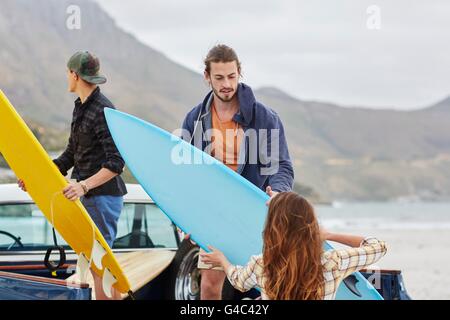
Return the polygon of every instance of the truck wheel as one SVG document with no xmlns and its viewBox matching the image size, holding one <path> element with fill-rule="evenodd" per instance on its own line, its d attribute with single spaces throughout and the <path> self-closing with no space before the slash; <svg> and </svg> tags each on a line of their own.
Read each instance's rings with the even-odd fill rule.
<svg viewBox="0 0 450 320">
<path fill-rule="evenodd" d="M 200 279 L 201 281 L 200 273 L 197 266 L 199 255 L 199 247 L 192 244 L 190 240 L 183 240 L 180 245 L 174 258 L 169 268 L 169 276 L 168 283 L 165 295 L 165 298 L 169 300 L 200 300 Z"/>
</svg>

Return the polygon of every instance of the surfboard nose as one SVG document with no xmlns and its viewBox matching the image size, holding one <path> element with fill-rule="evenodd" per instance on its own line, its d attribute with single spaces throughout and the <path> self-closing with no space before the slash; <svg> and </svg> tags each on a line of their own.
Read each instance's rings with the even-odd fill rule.
<svg viewBox="0 0 450 320">
<path fill-rule="evenodd" d="M 107 123 L 114 121 L 116 113 L 120 111 L 115 110 L 111 108 L 105 108 L 104 111 L 105 116 Z"/>
</svg>

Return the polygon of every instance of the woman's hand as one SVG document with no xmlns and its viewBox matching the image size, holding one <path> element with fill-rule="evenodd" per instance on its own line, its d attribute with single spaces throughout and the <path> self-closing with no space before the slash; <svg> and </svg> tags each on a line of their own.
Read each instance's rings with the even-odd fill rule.
<svg viewBox="0 0 450 320">
<path fill-rule="evenodd" d="M 203 263 L 211 265 L 214 267 L 222 267 L 226 270 L 226 266 L 230 264 L 224 254 L 219 250 L 211 246 L 208 246 L 208 249 L 212 251 L 209 253 L 202 253 L 200 254 L 200 258 Z"/>
</svg>

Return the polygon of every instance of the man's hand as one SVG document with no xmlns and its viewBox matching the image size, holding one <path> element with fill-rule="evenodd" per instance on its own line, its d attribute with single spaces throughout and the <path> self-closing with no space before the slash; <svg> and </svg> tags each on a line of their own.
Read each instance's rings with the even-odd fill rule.
<svg viewBox="0 0 450 320">
<path fill-rule="evenodd" d="M 25 184 L 23 180 L 19 179 L 17 182 L 20 189 L 21 189 L 26 192 L 27 192 Z"/>
<path fill-rule="evenodd" d="M 266 203 L 267 206 L 269 206 L 270 202 L 279 192 L 273 191 L 271 187 L 272 186 L 268 186 L 266 189 L 266 193 L 268 194 L 270 198 Z"/>
<path fill-rule="evenodd" d="M 70 185 L 66 187 L 63 191 L 64 196 L 69 200 L 71 201 L 75 201 L 79 199 L 80 197 L 85 195 L 84 189 L 83 188 L 80 183 L 71 183 Z"/>
</svg>

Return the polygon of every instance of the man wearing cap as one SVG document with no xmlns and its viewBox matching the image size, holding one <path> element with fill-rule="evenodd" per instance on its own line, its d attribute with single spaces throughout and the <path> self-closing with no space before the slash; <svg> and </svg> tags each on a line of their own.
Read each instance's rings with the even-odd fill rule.
<svg viewBox="0 0 450 320">
<path fill-rule="evenodd" d="M 111 248 L 116 237 L 118 220 L 123 206 L 123 197 L 127 192 L 125 184 L 120 176 L 125 164 L 115 145 L 107 125 L 104 113 L 104 108 L 114 108 L 113 104 L 101 93 L 98 85 L 106 83 L 106 78 L 99 74 L 100 65 L 98 58 L 88 52 L 77 52 L 69 59 L 67 72 L 69 91 L 77 94 L 79 98 L 75 102 L 69 143 L 63 154 L 54 161 L 64 176 L 73 166 L 72 179 L 76 179 L 77 183 L 71 183 L 63 192 L 68 199 L 74 201 L 81 197 L 82 202 Z M 101 289 L 96 284 L 96 299 L 105 298 Z M 97 279 L 98 284 L 101 284 L 101 279 Z"/>
<path fill-rule="evenodd" d="M 73 168 L 71 178 L 77 181 L 71 183 L 63 191 L 66 198 L 72 201 L 80 199 L 104 237 L 111 248 L 117 233 L 117 224 L 123 205 L 123 197 L 127 192 L 125 184 L 120 175 L 123 170 L 125 163 L 115 145 L 107 125 L 104 113 L 104 108 L 114 108 L 113 104 L 101 93 L 98 85 L 106 82 L 106 78 L 99 73 L 100 66 L 98 58 L 88 52 L 77 52 L 70 59 L 67 65 L 68 90 L 78 95 L 73 113 L 70 136 L 66 150 L 54 162 L 65 177 L 71 168 Z M 93 273 L 97 299 L 106 299 L 102 289 L 101 279 Z M 26 191 L 23 181 L 19 181 L 19 185 Z M 113 298 L 119 298 L 119 293 L 113 292 Z"/>
</svg>

